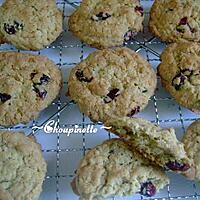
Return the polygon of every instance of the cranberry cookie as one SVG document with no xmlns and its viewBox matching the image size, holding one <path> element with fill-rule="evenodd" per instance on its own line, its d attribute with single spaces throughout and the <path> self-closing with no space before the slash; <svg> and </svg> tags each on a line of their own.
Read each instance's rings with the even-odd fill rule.
<svg viewBox="0 0 200 200">
<path fill-rule="evenodd" d="M 196 43 L 178 43 L 170 45 L 162 54 L 161 57 L 161 63 L 158 68 L 159 74 L 160 75 L 162 84 L 166 89 L 176 100 L 179 104 L 197 113 L 200 113 L 200 45 Z"/>
<path fill-rule="evenodd" d="M 149 98 L 153 95 L 156 87 L 157 80 L 156 75 L 150 64 L 146 61 L 138 54 L 127 48 L 117 48 L 115 49 L 106 49 L 97 51 L 91 54 L 83 61 L 74 68 L 72 69 L 69 80 L 68 87 L 68 94 L 79 106 L 81 111 L 91 118 L 91 120 L 95 122 L 100 121 L 105 121 L 109 115 L 120 116 L 126 116 L 131 117 L 138 112 L 145 108 L 148 103 Z"/>
<path fill-rule="evenodd" d="M 92 46 L 100 49 L 109 47 L 118 46 L 122 45 L 125 42 L 133 38 L 138 32 L 143 30 L 143 22 L 144 18 L 143 9 L 140 4 L 139 0 L 83 0 L 79 8 L 70 16 L 69 23 L 69 29 L 78 37 L 84 42 Z"/>
<path fill-rule="evenodd" d="M 123 196 L 132 195 L 136 193 L 140 193 L 145 196 L 149 197 L 154 196 L 157 192 L 168 184 L 169 180 L 165 173 L 159 168 L 151 165 L 147 160 L 143 158 L 130 147 L 128 143 L 120 139 L 112 139 L 105 142 L 89 151 L 81 161 L 76 173 L 76 177 L 72 183 L 72 187 L 75 193 L 80 196 L 80 199 L 85 200 L 102 200 L 109 197 L 116 196 Z"/>
<path fill-rule="evenodd" d="M 61 87 L 61 74 L 59 69 L 55 65 L 52 61 L 45 57 L 19 53 L 13 52 L 1 52 L 0 55 L 0 115 L 0 125 L 8 126 L 13 125 L 20 123 L 25 123 L 38 116 L 39 112 L 45 108 L 55 99 L 58 94 Z"/>
<path fill-rule="evenodd" d="M 42 190 L 42 184 L 44 180 L 47 169 L 46 163 L 42 155 L 40 145 L 36 143 L 34 138 L 26 137 L 23 133 L 5 132 L 0 132 L 0 170 L 1 174 L 0 179 L 0 200 L 38 200 L 40 194 Z"/>
<path fill-rule="evenodd" d="M 57 8 L 55 0 L 46 0 L 48 1 L 40 0 L 28 0 L 24 1 L 20 0 L 6 0 L 0 8 L 0 31 L 4 38 L 7 42 L 12 44 L 20 49 L 33 50 L 39 50 L 52 43 L 59 36 L 62 31 L 62 15 L 61 11 Z"/>
<path fill-rule="evenodd" d="M 149 27 L 151 32 L 162 40 L 167 42 L 188 41 L 194 41 L 199 42 L 200 40 L 200 1 L 198 0 L 155 0 L 155 1 L 151 10 L 150 17 Z"/>
<path fill-rule="evenodd" d="M 106 127 L 107 126 L 112 128 L 108 130 L 125 139 L 132 145 L 132 147 L 154 163 L 155 163 L 164 168 L 169 169 L 176 172 L 183 172 L 187 171 L 190 167 L 190 161 L 188 158 L 184 149 L 184 145 L 179 141 L 177 139 L 175 134 L 175 130 L 171 128 L 169 129 L 164 129 L 145 120 L 141 118 L 129 118 L 125 117 L 123 118 L 112 118 L 108 119 L 105 123 Z"/>
</svg>

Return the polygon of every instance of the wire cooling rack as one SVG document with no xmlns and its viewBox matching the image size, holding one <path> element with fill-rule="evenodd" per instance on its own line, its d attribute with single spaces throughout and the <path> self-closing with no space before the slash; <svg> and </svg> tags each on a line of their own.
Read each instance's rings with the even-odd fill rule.
<svg viewBox="0 0 200 200">
<path fill-rule="evenodd" d="M 28 135 L 33 134 L 42 147 L 42 151 L 48 165 L 48 172 L 43 187 L 43 191 L 40 198 L 42 200 L 75 200 L 79 198 L 71 191 L 70 183 L 75 175 L 74 173 L 79 162 L 82 157 L 88 150 L 107 139 L 114 137 L 114 135 L 105 131 L 100 128 L 101 124 L 94 124 L 99 131 L 95 134 L 78 134 L 72 133 L 69 137 L 65 134 L 48 134 L 41 130 L 34 129 L 33 127 L 43 125 L 51 119 L 53 119 L 62 127 L 68 128 L 77 125 L 83 128 L 93 124 L 84 114 L 81 114 L 77 106 L 65 96 L 67 89 L 67 82 L 70 69 L 82 60 L 87 57 L 87 55 L 95 50 L 82 43 L 68 31 L 67 21 L 70 15 L 79 4 L 79 2 L 74 2 L 65 0 L 56 1 L 58 6 L 63 12 L 64 24 L 64 31 L 57 41 L 43 50 L 36 52 L 30 52 L 34 54 L 46 55 L 56 63 L 62 72 L 64 80 L 63 84 L 63 88 L 58 98 L 46 109 L 41 113 L 38 119 L 25 125 L 21 124 L 14 127 L 11 127 L 7 130 L 18 131 L 23 131 Z M 160 81 L 158 76 L 158 86 L 155 94 L 150 100 L 149 104 L 145 110 L 137 115 L 146 119 L 163 127 L 174 127 L 177 133 L 177 137 L 180 139 L 188 125 L 200 117 L 199 116 L 178 105 L 161 86 Z M 152 0 L 143 0 L 141 2 L 145 9 L 145 25 L 144 32 L 139 34 L 134 40 L 125 45 L 141 54 L 144 58 L 148 60 L 155 70 L 160 61 L 159 57 L 166 45 L 151 35 L 148 31 L 147 25 L 149 16 L 149 10 L 153 2 Z M 190 181 L 179 175 L 168 173 L 171 179 L 171 183 L 155 196 L 152 200 L 161 199 L 196 199 L 200 198 L 200 188 L 197 183 Z M 133 196 L 121 198 L 116 197 L 110 198 L 114 200 L 129 200 L 150 199 L 137 194 Z M 0 51 L 19 51 L 10 45 L 5 44 L 0 46 Z M 0 127 L 0 130 L 4 130 L 4 127 Z M 0 0 L 0 3 L 4 2 Z"/>
</svg>

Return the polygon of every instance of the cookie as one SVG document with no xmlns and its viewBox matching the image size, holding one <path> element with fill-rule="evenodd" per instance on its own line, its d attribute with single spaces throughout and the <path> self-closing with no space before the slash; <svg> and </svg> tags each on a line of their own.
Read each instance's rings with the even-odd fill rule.
<svg viewBox="0 0 200 200">
<path fill-rule="evenodd" d="M 46 57 L 33 55 L 29 54 L 25 54 L 13 52 L 0 52 L 0 114 L 0 125 L 6 126 L 15 125 L 19 123 L 25 123 L 37 117 L 40 111 L 47 107 L 57 96 L 61 87 L 61 75 L 60 71 L 53 62 Z"/>
<path fill-rule="evenodd" d="M 136 193 L 140 193 L 145 196 L 152 197 L 157 192 L 168 184 L 169 180 L 165 173 L 159 168 L 151 165 L 148 161 L 144 159 L 130 147 L 128 143 L 120 139 L 112 139 L 105 142 L 89 151 L 81 161 L 78 168 L 76 172 L 76 177 L 72 183 L 72 187 L 75 193 L 80 196 L 80 200 L 102 200 L 109 197 L 116 196 L 123 196 L 132 195 Z"/>
<path fill-rule="evenodd" d="M 3 35 L 8 43 L 10 43 L 20 49 L 31 50 L 39 50 L 52 43 L 59 36 L 62 31 L 62 14 L 60 10 L 56 6 L 55 0 L 50 0 L 46 1 L 40 0 L 25 0 L 27 1 L 19 0 L 6 0 L 3 4 L 0 9 L 0 16 L 2 16 L 0 19 L 0 31 Z"/>
<path fill-rule="evenodd" d="M 194 41 L 199 42 L 200 40 L 200 4 L 199 0 L 155 0 L 150 13 L 150 17 L 149 28 L 152 33 L 163 41 L 169 42 L 186 41 Z"/>
<path fill-rule="evenodd" d="M 69 21 L 69 30 L 74 33 L 74 35 L 81 39 L 84 42 L 94 47 L 101 49 L 110 47 L 123 45 L 123 43 L 133 39 L 138 32 L 143 30 L 143 22 L 144 18 L 143 9 L 140 4 L 139 0 L 83 0 L 79 8 L 70 16 Z"/>
<path fill-rule="evenodd" d="M 143 59 L 140 55 L 127 48 L 117 48 L 115 49 L 108 49 L 96 51 L 88 56 L 88 58 L 83 61 L 74 68 L 72 69 L 69 80 L 68 87 L 68 94 L 79 106 L 81 111 L 91 118 L 91 120 L 95 122 L 100 121 L 104 121 L 108 115 L 125 116 L 131 117 L 138 112 L 145 108 L 148 103 L 149 98 L 153 95 L 155 90 L 157 81 L 155 73 L 148 62 Z"/>
<path fill-rule="evenodd" d="M 165 89 L 172 95 L 179 104 L 197 113 L 200 113 L 200 45 L 196 43 L 178 43 L 170 45 L 162 54 L 161 57 L 161 63 L 158 68 L 159 76 L 160 74 L 162 84 Z"/>
<path fill-rule="evenodd" d="M 27 137 L 22 133 L 2 132 L 1 130 L 0 135 L 0 169 L 1 173 L 0 180 L 0 200 L 38 200 L 40 194 L 42 190 L 42 184 L 45 177 L 46 172 L 47 168 L 41 152 L 40 145 L 35 142 L 34 138 Z"/>
<path fill-rule="evenodd" d="M 184 143 L 186 152 L 187 152 L 188 156 L 192 161 L 193 162 L 192 165 L 191 169 L 186 173 L 184 174 L 190 179 L 200 181 L 200 120 L 196 120 L 198 121 L 193 122 L 188 128 L 183 138 L 182 142 Z"/>
<path fill-rule="evenodd" d="M 106 127 L 111 127 L 110 131 L 130 142 L 135 149 L 142 154 L 148 159 L 162 167 L 177 172 L 182 172 L 187 171 L 190 167 L 190 161 L 188 158 L 184 149 L 184 145 L 179 141 L 177 139 L 175 134 L 175 130 L 171 128 L 169 129 L 162 129 L 158 126 L 151 123 L 141 118 L 131 118 L 126 117 L 122 118 L 111 118 L 105 122 Z"/>
</svg>

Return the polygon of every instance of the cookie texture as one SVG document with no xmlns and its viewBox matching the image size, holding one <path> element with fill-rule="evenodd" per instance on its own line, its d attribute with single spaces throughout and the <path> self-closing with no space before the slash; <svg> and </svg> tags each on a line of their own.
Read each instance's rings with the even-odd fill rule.
<svg viewBox="0 0 200 200">
<path fill-rule="evenodd" d="M 162 40 L 168 42 L 186 41 L 190 41 L 199 42 L 200 40 L 200 1 L 198 0 L 155 0 L 150 13 L 150 17 L 149 28 L 151 32 Z"/>
<path fill-rule="evenodd" d="M 40 194 L 42 190 L 42 184 L 45 177 L 46 171 L 46 164 L 42 156 L 40 145 L 35 142 L 34 138 L 27 137 L 22 133 L 2 132 L 1 130 L 0 135 L 0 170 L 1 174 L 0 179 L 0 196 L 1 200 L 38 200 Z"/>
<path fill-rule="evenodd" d="M 7 42 L 12 44 L 20 49 L 33 50 L 37 50 L 41 49 L 55 41 L 62 31 L 62 15 L 61 11 L 57 8 L 55 0 L 50 0 L 46 1 L 40 0 L 6 0 L 0 8 L 0 31 L 3 36 Z"/>
<path fill-rule="evenodd" d="M 158 68 L 159 76 L 160 74 L 162 84 L 167 91 L 174 97 L 179 104 L 197 113 L 200 113 L 200 45 L 196 43 L 178 43 L 170 45 L 162 54 L 161 57 L 161 63 Z"/>
<path fill-rule="evenodd" d="M 100 49 L 105 48 L 122 45 L 123 43 L 132 39 L 138 32 L 143 30 L 143 22 L 144 18 L 143 9 L 140 4 L 139 0 L 83 0 L 79 8 L 70 16 L 69 21 L 69 30 L 73 32 L 75 36 L 79 37 L 82 41 L 92 46 Z"/>
<path fill-rule="evenodd" d="M 108 115 L 125 116 L 131 117 L 145 107 L 148 103 L 149 98 L 153 95 L 155 90 L 157 81 L 155 72 L 147 61 L 146 61 L 139 55 L 133 51 L 127 48 L 117 48 L 115 49 L 108 49 L 96 51 L 88 56 L 88 58 L 83 61 L 74 68 L 72 69 L 69 80 L 68 87 L 68 94 L 79 106 L 81 111 L 91 118 L 92 121 L 105 121 Z"/>
<path fill-rule="evenodd" d="M 184 143 L 186 152 L 187 152 L 188 156 L 192 161 L 192 166 L 190 170 L 186 173 L 184 174 L 190 179 L 200 181 L 200 144 L 199 146 L 200 140 L 200 120 L 196 120 L 198 121 L 193 122 L 188 128 L 183 138 L 182 142 Z"/>
<path fill-rule="evenodd" d="M 159 168 L 150 165 L 148 161 L 144 159 L 131 148 L 130 148 L 128 143 L 120 139 L 112 139 L 105 142 L 89 151 L 81 161 L 76 173 L 76 177 L 73 182 L 72 185 L 74 192 L 79 195 L 81 200 L 102 200 L 108 197 L 115 196 L 123 196 L 132 195 L 136 193 L 140 193 L 145 196 L 151 197 L 157 192 L 169 183 L 169 180 L 165 173 Z"/>
<path fill-rule="evenodd" d="M 61 87 L 61 75 L 60 71 L 53 62 L 46 57 L 33 55 L 29 54 L 25 54 L 13 52 L 1 52 L 0 55 L 0 115 L 0 125 L 8 126 L 13 125 L 20 123 L 25 123 L 37 117 L 40 111 L 47 107 L 57 96 Z"/>
<path fill-rule="evenodd" d="M 184 149 L 184 145 L 179 141 L 177 140 L 174 129 L 170 128 L 171 129 L 164 129 L 145 120 L 141 118 L 129 118 L 126 117 L 122 118 L 111 118 L 106 122 L 106 126 L 111 127 L 109 130 L 122 138 L 130 142 L 134 148 L 154 163 L 159 165 L 164 168 L 169 169 L 173 171 L 182 172 L 187 171 L 190 167 L 191 162 L 188 158 Z"/>
</svg>

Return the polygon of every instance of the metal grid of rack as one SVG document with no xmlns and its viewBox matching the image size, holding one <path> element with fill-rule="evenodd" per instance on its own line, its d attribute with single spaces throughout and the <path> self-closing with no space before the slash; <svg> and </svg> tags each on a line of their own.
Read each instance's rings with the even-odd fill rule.
<svg viewBox="0 0 200 200">
<path fill-rule="evenodd" d="M 77 125 L 83 128 L 93 124 L 85 115 L 80 113 L 77 106 L 65 96 L 67 89 L 67 79 L 70 69 L 86 57 L 87 55 L 95 50 L 82 43 L 68 31 L 67 21 L 70 15 L 79 4 L 79 2 L 64 0 L 58 0 L 56 5 L 63 11 L 64 31 L 57 41 L 43 50 L 36 52 L 30 52 L 34 54 L 46 55 L 56 63 L 62 72 L 63 76 L 63 88 L 58 98 L 44 111 L 43 111 L 38 119 L 25 125 L 20 124 L 14 127 L 7 128 L 8 130 L 17 131 L 22 131 L 29 135 L 35 135 L 37 141 L 41 144 L 43 153 L 48 165 L 48 172 L 43 187 L 43 191 L 40 200 L 74 200 L 79 198 L 73 194 L 70 184 L 74 176 L 74 172 L 81 158 L 89 149 L 105 140 L 116 136 L 112 134 L 100 129 L 101 124 L 94 124 L 99 131 L 95 134 L 72 134 L 69 136 L 62 134 L 47 134 L 42 131 L 32 128 L 35 126 L 42 126 L 52 118 L 58 123 L 60 127 L 72 127 Z M 149 104 L 145 110 L 137 115 L 146 119 L 163 127 L 175 127 L 177 136 L 180 140 L 187 126 L 195 120 L 200 118 L 199 116 L 180 106 L 162 88 L 158 76 L 158 87 L 155 94 L 150 100 Z M 126 46 L 136 51 L 146 58 L 155 69 L 160 61 L 159 57 L 166 45 L 154 37 L 149 34 L 147 25 L 149 14 L 149 10 L 154 0 L 142 0 L 141 2 L 145 9 L 145 27 L 143 33 L 141 33 L 132 41 L 126 44 Z M 200 198 L 200 187 L 195 183 L 175 174 L 169 173 L 171 180 L 170 184 L 151 200 L 162 199 L 196 199 Z M 114 197 L 110 199 L 116 200 L 125 199 L 129 200 L 138 199 L 150 199 L 137 194 L 135 196 L 122 198 Z M 9 44 L 0 45 L 0 51 L 19 51 Z M 0 130 L 4 130 L 4 127 L 0 127 Z"/>
</svg>

